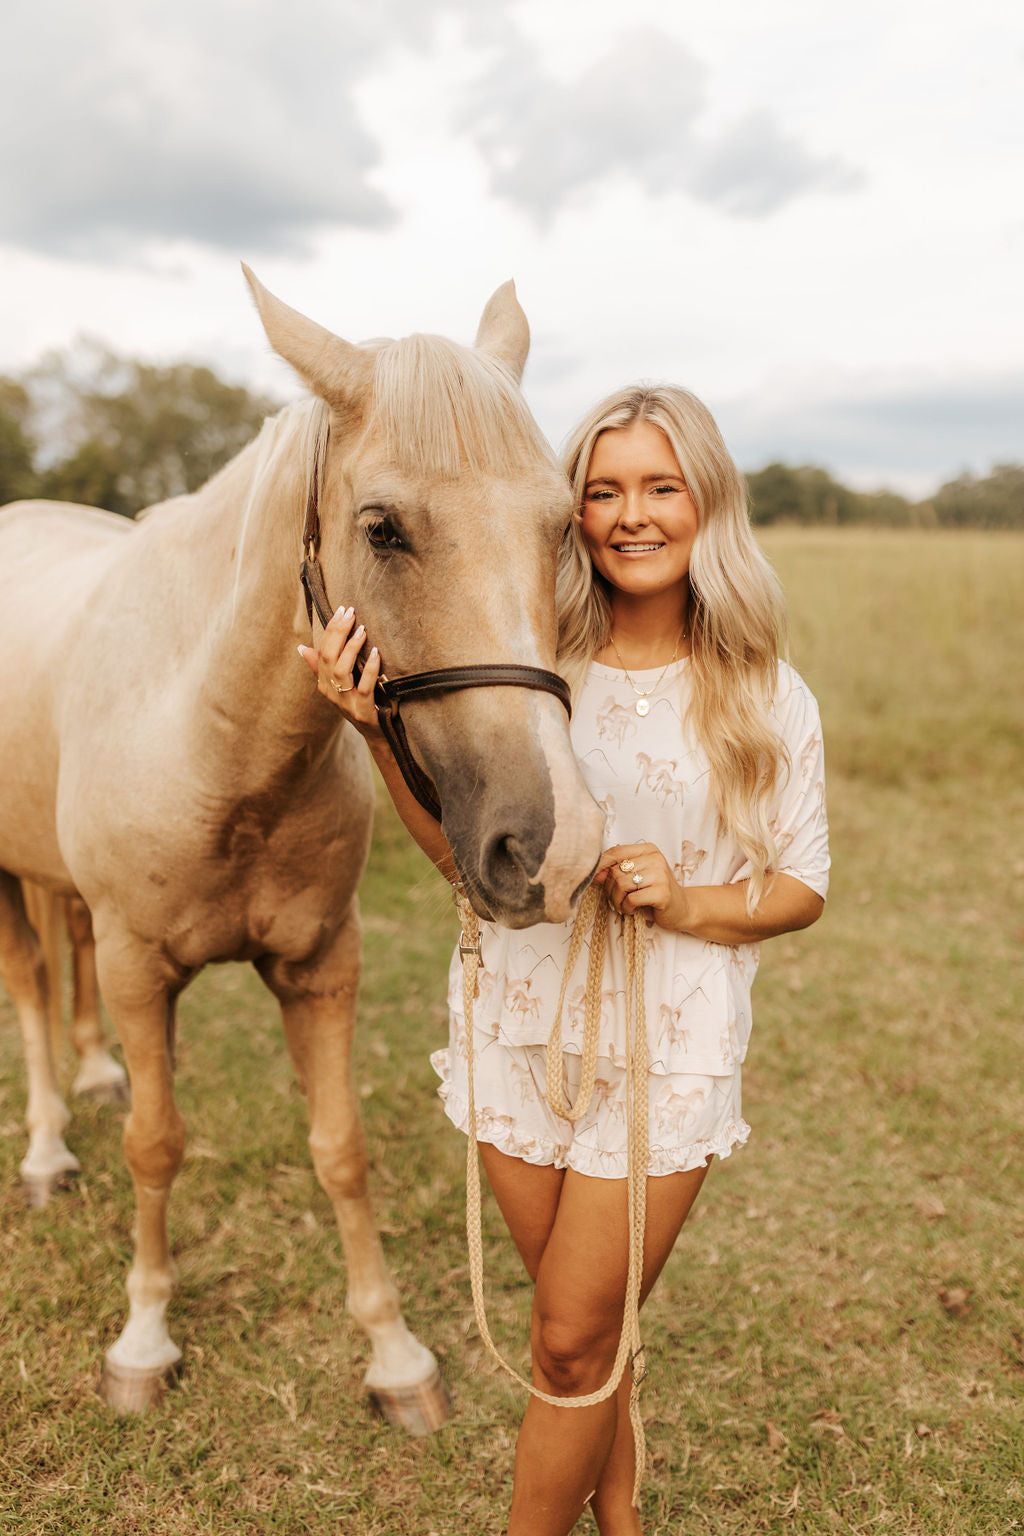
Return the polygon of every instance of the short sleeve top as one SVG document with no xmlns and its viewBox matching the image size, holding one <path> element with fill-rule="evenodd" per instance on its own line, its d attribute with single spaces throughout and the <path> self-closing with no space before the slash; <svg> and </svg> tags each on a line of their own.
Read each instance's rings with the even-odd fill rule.
<svg viewBox="0 0 1024 1536">
<path fill-rule="evenodd" d="M 604 846 L 649 841 L 661 849 L 681 884 L 718 885 L 745 880 L 751 871 L 739 843 L 721 833 L 710 787 L 710 765 L 686 719 L 691 685 L 690 663 L 686 657 L 663 674 L 660 669 L 629 674 L 639 689 L 651 689 L 648 714 L 636 713 L 637 694 L 623 672 L 592 662 L 573 713 L 571 739 L 588 789 L 605 814 Z M 652 1071 L 730 1075 L 745 1057 L 751 1024 L 750 993 L 760 954 L 758 944 L 720 945 L 650 924 L 646 937 L 646 1002 L 649 1054 Z M 824 898 L 828 885 L 829 860 L 822 734 L 816 701 L 798 674 L 782 661 L 772 711 L 789 759 L 773 795 L 769 818 L 779 853 L 779 871 L 799 879 Z M 474 1023 L 510 1045 L 546 1043 L 554 1017 L 572 928 L 572 921 L 514 930 L 482 923 L 481 965 Z M 626 985 L 621 918 L 611 914 L 606 938 L 598 1052 L 621 1066 L 624 1062 Z M 562 1035 L 565 1050 L 581 1051 L 587 956 L 585 944 L 568 983 Z M 461 964 L 456 950 L 450 974 L 449 1003 L 456 1016 L 462 1011 Z"/>
</svg>

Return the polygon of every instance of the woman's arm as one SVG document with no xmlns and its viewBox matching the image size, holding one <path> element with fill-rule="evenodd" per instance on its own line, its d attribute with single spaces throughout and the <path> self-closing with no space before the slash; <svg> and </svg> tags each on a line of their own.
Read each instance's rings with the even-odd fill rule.
<svg viewBox="0 0 1024 1536">
<path fill-rule="evenodd" d="M 651 843 L 610 847 L 601 857 L 595 879 L 604 885 L 614 908 L 623 913 L 650 907 L 658 926 L 726 946 L 753 942 L 808 927 L 820 918 L 825 901 L 800 879 L 780 873 L 770 877 L 752 916 L 746 908 L 747 882 L 709 886 L 682 886 L 674 877 L 661 851 Z"/>
<path fill-rule="evenodd" d="M 301 646 L 298 651 L 316 677 L 319 691 L 363 736 L 399 815 L 410 834 L 448 881 L 455 883 L 457 875 L 451 851 L 438 823 L 419 803 L 409 789 L 379 723 L 373 695 L 380 670 L 380 658 L 376 646 L 371 650 L 358 683 L 354 683 L 354 666 L 366 638 L 364 625 L 355 626 L 354 610 L 347 608 L 337 611 L 325 629 L 319 649 Z"/>
</svg>

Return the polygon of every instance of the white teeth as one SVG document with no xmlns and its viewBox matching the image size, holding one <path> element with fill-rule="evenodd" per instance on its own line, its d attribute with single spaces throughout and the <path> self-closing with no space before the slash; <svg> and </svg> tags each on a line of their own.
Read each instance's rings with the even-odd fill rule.
<svg viewBox="0 0 1024 1536">
<path fill-rule="evenodd" d="M 620 544 L 613 546 L 618 552 L 627 551 L 655 551 L 663 547 L 660 543 L 650 543 L 646 544 L 631 543 L 627 544 Z"/>
</svg>

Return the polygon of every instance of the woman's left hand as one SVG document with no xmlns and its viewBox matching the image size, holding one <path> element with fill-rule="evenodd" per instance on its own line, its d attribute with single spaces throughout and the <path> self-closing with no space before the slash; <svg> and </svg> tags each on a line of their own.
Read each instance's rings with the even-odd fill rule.
<svg viewBox="0 0 1024 1536">
<path fill-rule="evenodd" d="M 683 888 L 675 878 L 665 856 L 655 845 L 647 843 L 610 846 L 601 856 L 594 879 L 603 886 L 613 907 L 623 915 L 645 908 L 650 908 L 656 925 L 669 929 L 682 928 L 686 902 Z"/>
</svg>

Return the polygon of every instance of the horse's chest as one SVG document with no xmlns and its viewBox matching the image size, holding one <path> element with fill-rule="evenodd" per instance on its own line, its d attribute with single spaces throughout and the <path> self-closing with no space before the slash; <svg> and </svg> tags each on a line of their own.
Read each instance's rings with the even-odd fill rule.
<svg viewBox="0 0 1024 1536">
<path fill-rule="evenodd" d="M 251 959 L 266 953 L 299 960 L 320 946 L 326 934 L 344 921 L 362 874 L 369 843 L 369 814 L 339 814 L 334 800 L 330 814 L 291 815 L 275 822 L 260 805 L 240 804 L 211 831 L 203 878 L 197 883 L 192 901 L 203 910 L 195 932 L 186 937 L 184 962 L 203 964 L 202 949 L 207 947 L 209 959 Z"/>
<path fill-rule="evenodd" d="M 336 891 L 333 901 L 317 886 L 277 880 L 269 875 L 260 881 L 248 880 L 223 886 L 217 899 L 202 898 L 188 906 L 166 933 L 164 944 L 169 955 L 183 971 L 192 972 L 211 962 L 252 960 L 266 954 L 297 959 L 305 958 L 320 945 L 327 927 L 337 927 L 344 919 L 354 890 Z"/>
</svg>

